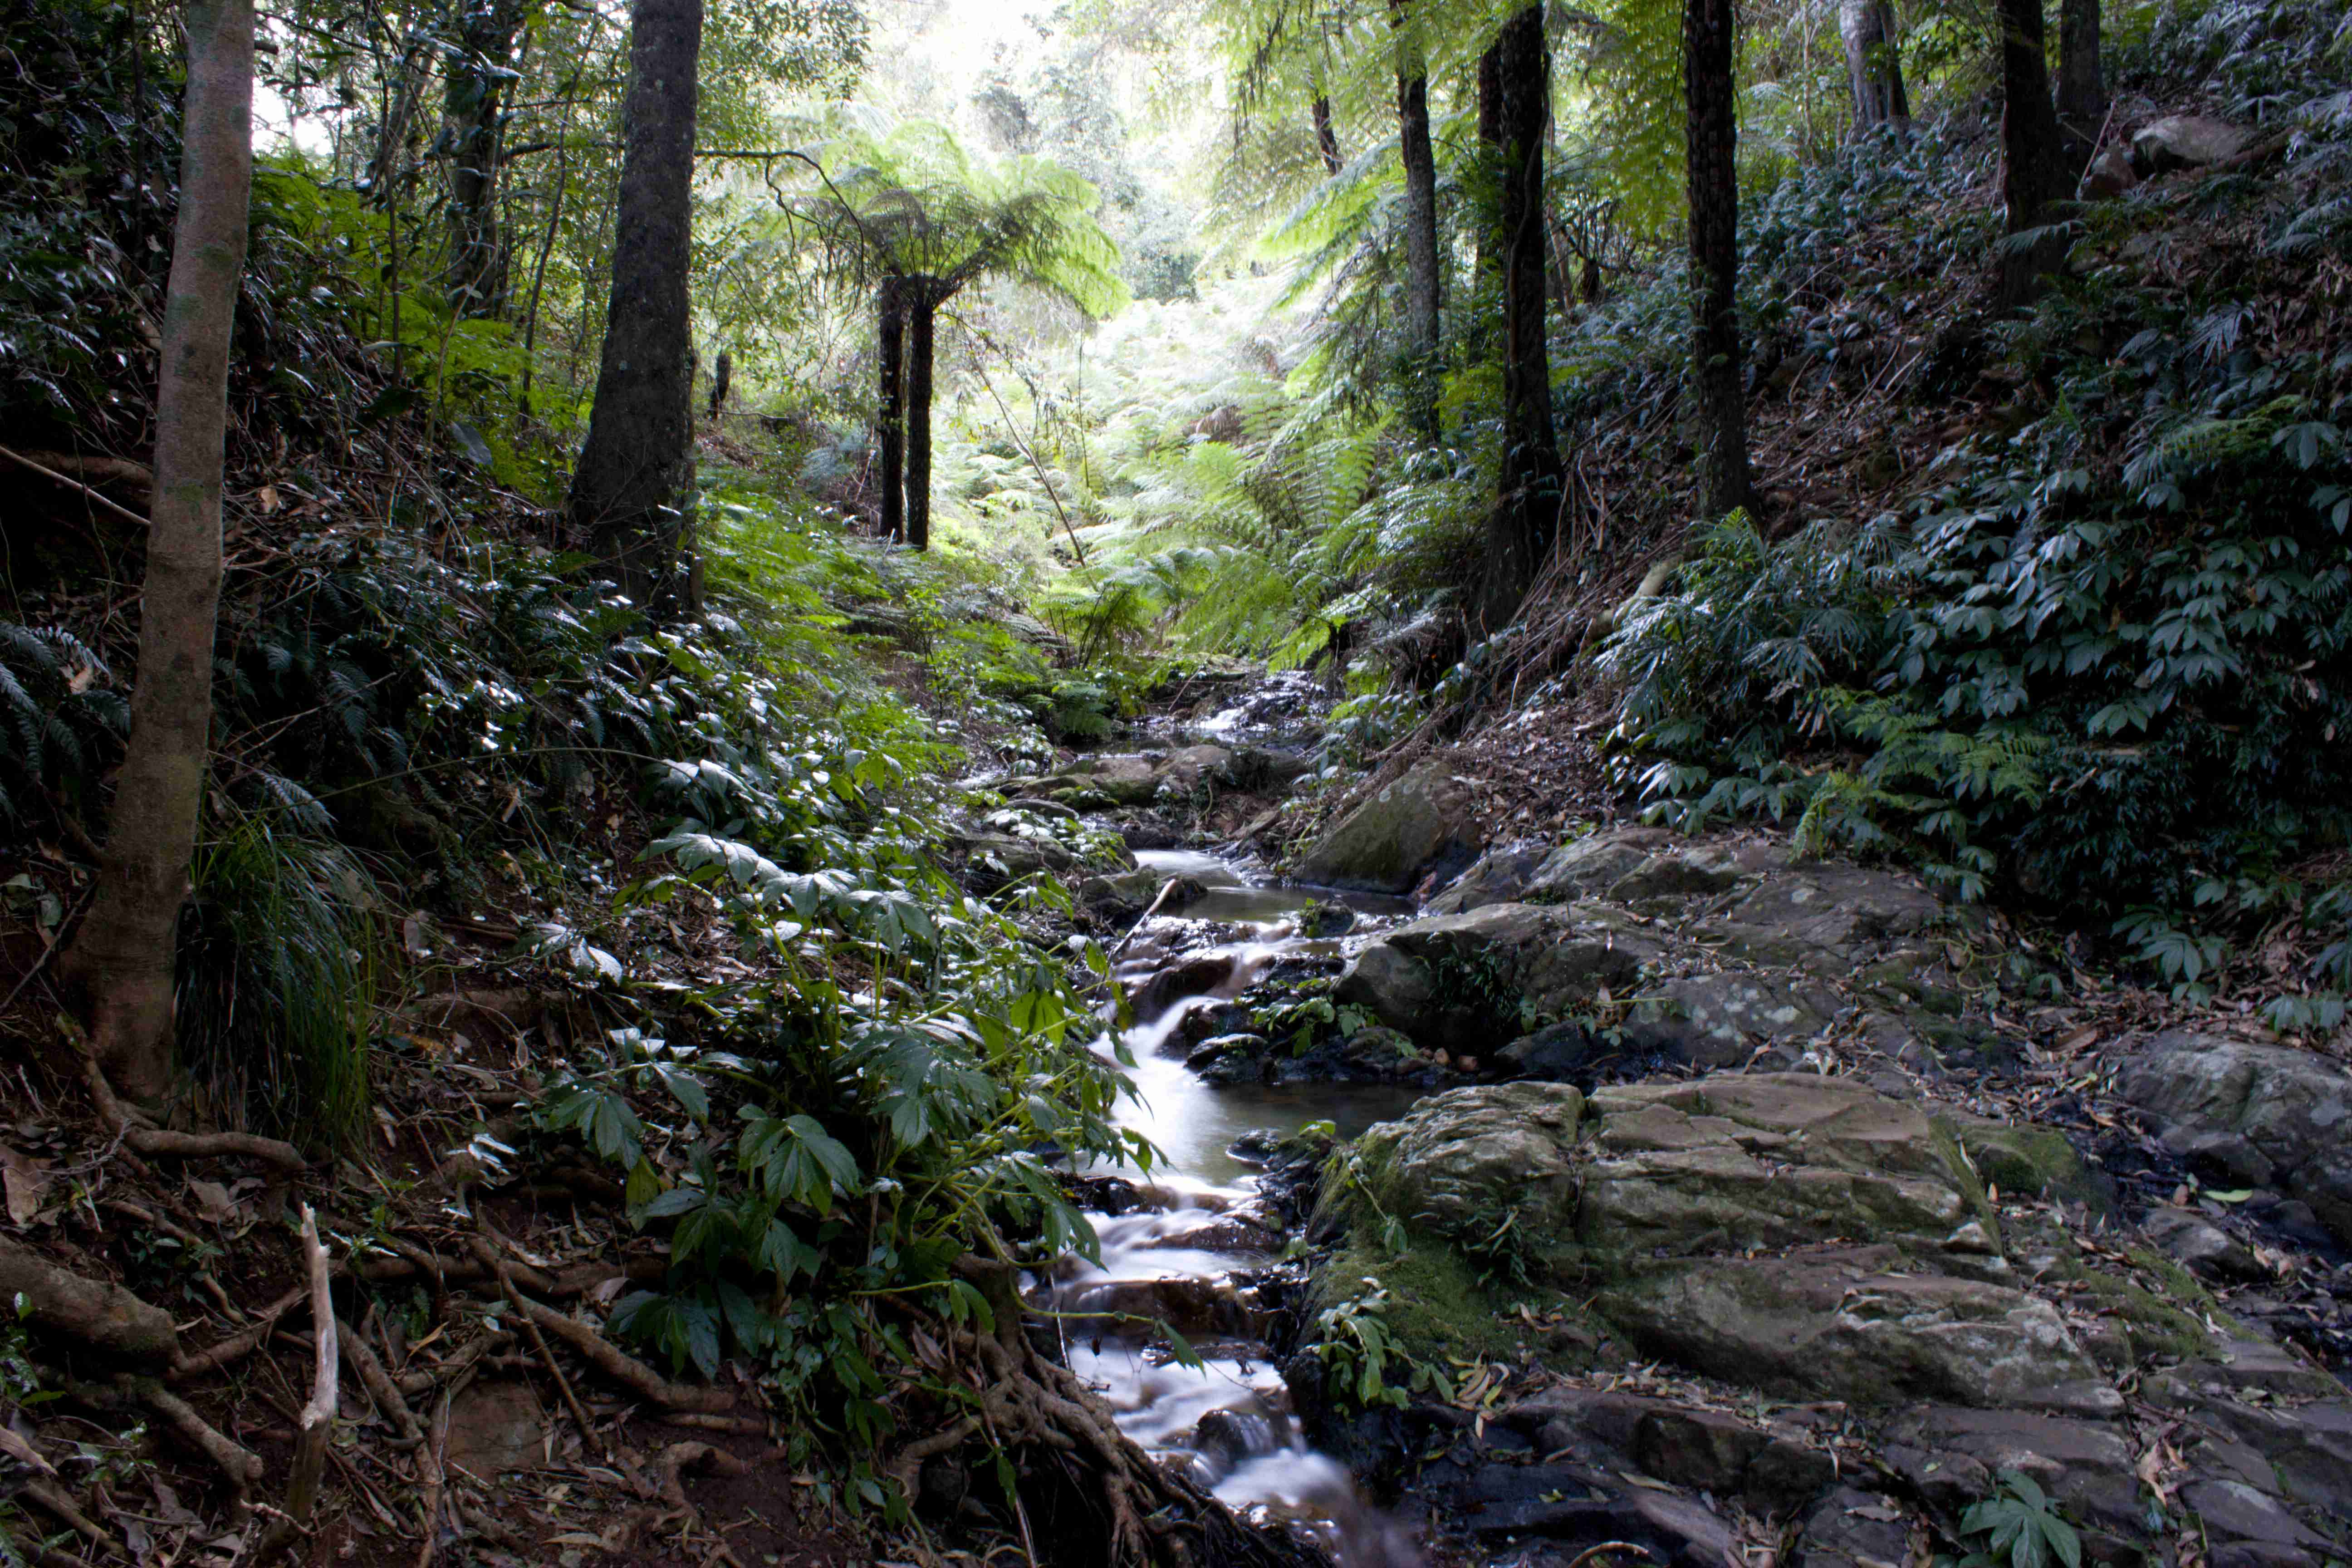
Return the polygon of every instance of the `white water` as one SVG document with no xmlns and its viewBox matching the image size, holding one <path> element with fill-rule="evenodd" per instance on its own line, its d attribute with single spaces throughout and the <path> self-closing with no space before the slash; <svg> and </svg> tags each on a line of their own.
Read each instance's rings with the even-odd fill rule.
<svg viewBox="0 0 2352 1568">
<path fill-rule="evenodd" d="M 1259 1339 L 1255 1292 L 1231 1277 L 1268 1267 L 1283 1239 L 1278 1223 L 1257 1199 L 1253 1168 L 1227 1151 L 1241 1132 L 1271 1127 L 1285 1134 L 1326 1119 L 1345 1137 L 1405 1109 L 1415 1091 L 1391 1086 L 1323 1084 L 1210 1086 L 1183 1066 L 1179 1029 L 1188 1013 L 1229 1000 L 1284 953 L 1331 946 L 1295 938 L 1285 924 L 1264 923 L 1246 940 L 1209 951 L 1232 959 L 1232 975 L 1212 994 L 1181 999 L 1127 1032 L 1136 1093 L 1123 1107 L 1121 1123 L 1146 1134 L 1165 1154 L 1147 1190 L 1150 1207 L 1119 1216 L 1092 1215 L 1101 1244 L 1101 1267 L 1066 1259 L 1049 1293 L 1065 1312 L 1125 1311 L 1165 1319 L 1189 1340 L 1203 1364 L 1185 1368 L 1151 1343 L 1148 1325 L 1102 1317 L 1067 1319 L 1070 1365 L 1105 1392 L 1122 1429 L 1165 1462 L 1182 1465 L 1228 1505 L 1268 1518 L 1295 1519 L 1320 1533 L 1348 1568 L 1401 1568 L 1422 1561 L 1407 1532 L 1363 1503 L 1345 1466 L 1308 1447 L 1291 1415 L 1286 1387 Z M 1143 865 L 1199 879 L 1211 892 L 1181 911 L 1184 921 L 1273 921 L 1311 901 L 1309 890 L 1248 886 L 1226 861 L 1194 852 L 1139 853 Z M 1363 900 L 1382 914 L 1410 908 L 1398 900 Z"/>
</svg>

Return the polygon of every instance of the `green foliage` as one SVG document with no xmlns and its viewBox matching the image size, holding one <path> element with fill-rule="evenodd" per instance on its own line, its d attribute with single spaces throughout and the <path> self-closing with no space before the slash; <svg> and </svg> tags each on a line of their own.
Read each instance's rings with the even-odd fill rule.
<svg viewBox="0 0 2352 1568">
<path fill-rule="evenodd" d="M 1376 1277 L 1363 1279 L 1364 1289 L 1317 1312 L 1305 1348 L 1323 1364 L 1328 1394 L 1344 1408 L 1363 1410 L 1406 1406 L 1413 1394 L 1431 1393 L 1446 1401 L 1453 1397 L 1452 1382 L 1442 1367 L 1414 1357 L 1392 1331 L 1386 1317 L 1390 1296 Z"/>
<path fill-rule="evenodd" d="M 15 835 L 47 822 L 55 809 L 78 818 L 89 814 L 96 803 L 100 775 L 116 754 L 129 727 L 128 705 L 121 694 L 101 684 L 110 673 L 94 650 L 63 628 L 33 628 L 0 622 L 0 829 Z"/>
<path fill-rule="evenodd" d="M 287 830 L 265 815 L 231 821 L 221 837 L 199 845 L 192 873 L 195 894 L 182 927 L 175 997 L 175 1030 L 183 1063 L 222 1120 L 323 1150 L 344 1147 L 362 1131 L 368 1105 L 368 1007 L 373 983 L 373 890 L 354 860 L 333 847 Z"/>
<path fill-rule="evenodd" d="M 1998 1472 L 1995 1494 L 1969 1506 L 1960 1521 L 1961 1538 L 1972 1543 L 1972 1550 L 1956 1561 L 1957 1568 L 2081 1568 L 2082 1546 L 2078 1532 L 2060 1516 L 2055 1503 L 2032 1478 L 2014 1468 L 2005 1468 Z"/>
</svg>

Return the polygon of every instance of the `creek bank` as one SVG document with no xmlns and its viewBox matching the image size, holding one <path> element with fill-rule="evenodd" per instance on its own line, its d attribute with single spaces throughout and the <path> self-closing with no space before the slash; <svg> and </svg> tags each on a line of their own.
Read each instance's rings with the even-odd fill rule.
<svg viewBox="0 0 2352 1568">
<path fill-rule="evenodd" d="M 1638 826 L 1473 854 L 1454 877 L 1412 800 L 1355 870 L 1362 886 L 1419 888 L 1424 902 L 1264 886 L 1261 871 L 1181 851 L 1137 854 L 1129 908 L 1160 907 L 1126 938 L 1122 966 L 1156 1140 L 1174 1132 L 1221 1190 L 1163 1184 L 1111 1274 L 1064 1300 L 1101 1326 L 1088 1365 L 1128 1395 L 1129 1430 L 1245 1508 L 1324 1521 L 1360 1561 L 1381 1561 L 1330 1519 L 1377 1520 L 1331 1488 L 1339 1464 L 1399 1515 L 1425 1518 L 1440 1561 L 1564 1563 L 1600 1541 L 1625 1540 L 1694 1568 L 1766 1542 L 1819 1568 L 1897 1562 L 2017 1469 L 2051 1491 L 2100 1563 L 2154 1562 L 2194 1531 L 2210 1568 L 2318 1568 L 2352 1548 L 2352 1397 L 2323 1361 L 2342 1355 L 2351 1288 L 2334 1129 L 2347 1102 L 2343 1068 L 2314 1054 L 2215 1035 L 2085 1030 L 2066 998 L 2067 970 L 1999 921 L 1895 871 L 1801 858 L 1761 834 L 1691 840 Z M 1191 1333 L 1235 1403 L 1154 1363 L 1150 1316 Z M 1148 763 L 1161 780 L 1218 779 L 1213 758 L 1180 746 Z M 1361 1374 L 1370 1321 L 1388 1359 L 1370 1408 L 1339 1394 Z M 1132 844 L 1167 801 L 1152 800 L 1096 816 Z M 1126 777 L 1131 764 L 1103 758 L 1076 778 Z M 1450 1387 L 1412 1386 L 1413 1363 L 1443 1372 Z M 1262 1106 L 1269 1130 L 1233 1135 Z"/>
</svg>

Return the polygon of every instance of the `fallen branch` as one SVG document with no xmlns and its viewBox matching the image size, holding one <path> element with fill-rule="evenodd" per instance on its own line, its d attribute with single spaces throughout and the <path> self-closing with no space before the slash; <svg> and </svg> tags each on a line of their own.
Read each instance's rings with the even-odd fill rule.
<svg viewBox="0 0 2352 1568">
<path fill-rule="evenodd" d="M 120 1286 L 83 1277 L 50 1263 L 10 1238 L 0 1237 L 0 1302 L 22 1296 L 33 1318 L 46 1330 L 120 1358 L 171 1362 L 178 1355 L 176 1331 L 169 1314 Z"/>
<path fill-rule="evenodd" d="M 122 1545 L 114 1535 L 84 1514 L 62 1487 L 50 1480 L 36 1478 L 22 1483 L 18 1495 L 34 1503 L 96 1547 L 110 1552 L 120 1552 Z"/>
<path fill-rule="evenodd" d="M 494 1251 L 485 1250 L 484 1260 L 493 1268 L 506 1299 L 523 1315 L 525 1331 L 542 1365 L 554 1382 L 579 1430 L 584 1446 L 595 1446 L 597 1441 L 594 1425 L 560 1367 L 538 1325 L 526 1310 L 510 1265 Z"/>
<path fill-rule="evenodd" d="M 308 1285 L 298 1285 L 263 1309 L 257 1321 L 246 1329 L 196 1352 L 174 1361 L 166 1376 L 177 1384 L 215 1371 L 246 1357 L 270 1335 L 280 1319 L 308 1295 Z"/>
<path fill-rule="evenodd" d="M 733 1410 L 734 1398 L 722 1389 L 688 1387 L 670 1383 L 649 1367 L 619 1350 L 590 1326 L 514 1291 L 509 1298 L 525 1321 L 557 1336 L 583 1356 L 597 1371 L 662 1409 L 724 1414 Z M 494 1273 L 502 1261 L 486 1240 L 478 1238 L 471 1244 L 477 1255 Z"/>
<path fill-rule="evenodd" d="M 169 1424 L 215 1464 L 231 1486 L 234 1515 L 241 1521 L 250 1510 L 250 1490 L 262 1478 L 265 1467 L 259 1458 L 212 1426 L 191 1405 L 152 1380 L 124 1380 L 118 1384 Z"/>
<path fill-rule="evenodd" d="M 0 447 L 0 458 L 12 461 L 33 472 L 77 491 L 103 510 L 136 527 L 146 528 L 150 520 L 108 498 L 90 486 L 5 447 Z M 147 481 L 152 487 L 152 473 Z"/>
<path fill-rule="evenodd" d="M 340 1317 L 335 1321 L 343 1355 L 357 1370 L 360 1379 L 381 1412 L 399 1428 L 405 1442 L 421 1443 L 425 1436 L 423 1425 L 413 1412 L 400 1388 L 363 1337 L 354 1332 Z"/>
</svg>

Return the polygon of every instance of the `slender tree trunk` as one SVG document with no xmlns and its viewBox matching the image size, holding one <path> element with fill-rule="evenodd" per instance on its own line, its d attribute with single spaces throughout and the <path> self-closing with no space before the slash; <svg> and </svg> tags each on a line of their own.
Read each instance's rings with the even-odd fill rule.
<svg viewBox="0 0 2352 1568">
<path fill-rule="evenodd" d="M 461 0 L 458 49 L 449 73 L 445 97 L 445 121 L 450 159 L 449 258 L 446 281 L 453 310 L 463 318 L 488 318 L 504 314 L 508 255 L 498 217 L 499 176 L 507 103 L 512 75 L 509 64 L 525 15 L 520 0 Z"/>
<path fill-rule="evenodd" d="M 1328 96 L 1318 93 L 1312 101 L 1311 113 L 1318 151 L 1328 175 L 1337 175 L 1345 165 L 1336 131 L 1331 106 Z"/>
<path fill-rule="evenodd" d="M 1483 53 L 1477 65 L 1475 131 L 1481 162 L 1499 182 L 1502 164 L 1502 93 L 1501 72 L 1502 47 L 1499 41 Z M 1491 231 L 1482 225 L 1477 238 L 1473 277 L 1482 283 L 1502 247 L 1496 242 L 1502 228 L 1498 218 Z"/>
<path fill-rule="evenodd" d="M 881 494 L 880 525 L 883 537 L 898 541 L 905 536 L 905 391 L 904 387 L 905 292 L 901 279 L 885 278 L 880 285 L 878 312 L 879 408 L 877 417 Z"/>
<path fill-rule="evenodd" d="M 928 550 L 929 540 L 931 449 L 931 408 L 934 386 L 935 315 L 943 300 L 929 279 L 916 280 L 910 299 L 907 383 L 906 534 L 908 543 L 918 552 Z"/>
<path fill-rule="evenodd" d="M 688 532 L 686 515 L 693 475 L 688 281 L 698 63 L 703 22 L 702 0 L 635 0 L 631 34 L 631 65 L 606 327 L 589 430 L 572 488 L 571 513 L 634 603 L 649 610 L 676 588 L 676 568 Z"/>
<path fill-rule="evenodd" d="M 717 353 L 709 403 L 708 418 L 715 426 L 718 422 L 731 389 L 731 353 L 723 348 Z"/>
<path fill-rule="evenodd" d="M 93 904 L 68 955 L 68 976 L 83 1000 L 97 1058 L 117 1086 L 140 1100 L 161 1096 L 174 1078 L 173 1016 L 175 943 L 208 760 L 213 652 L 222 565 L 220 513 L 233 320 L 246 258 L 252 164 L 251 116 L 255 30 L 253 0 L 190 0 L 184 12 L 188 50 L 180 196 L 162 332 L 154 468 L 131 735 L 118 783 Z"/>
<path fill-rule="evenodd" d="M 1407 370 L 1415 419 L 1431 441 L 1439 438 L 1435 392 L 1436 355 L 1441 332 L 1442 289 L 1437 227 L 1434 162 L 1428 108 L 1427 79 L 1419 50 L 1407 33 L 1405 0 L 1391 0 L 1391 25 L 1398 36 L 1397 94 L 1405 199 L 1404 205 L 1407 283 L 1406 337 L 1411 363 Z"/>
<path fill-rule="evenodd" d="M 1750 481 L 1745 427 L 1742 352 L 1737 309 L 1738 248 L 1737 129 L 1734 70 L 1734 0 L 1685 0 L 1684 19 L 1686 151 L 1694 321 L 1694 379 L 1699 404 L 1702 494 L 1706 513 L 1717 519 L 1750 503 Z"/>
<path fill-rule="evenodd" d="M 1896 26 L 1888 0 L 1839 0 L 1839 26 L 1848 71 L 1856 128 L 1866 132 L 1881 126 L 1893 126 L 1899 135 L 1907 137 L 1911 114 L 1900 67 Z"/>
<path fill-rule="evenodd" d="M 1490 517 L 1481 616 L 1485 630 L 1491 635 L 1507 624 L 1556 541 L 1564 476 L 1553 424 L 1546 328 L 1546 216 L 1544 196 L 1544 153 L 1550 98 L 1550 66 L 1540 3 L 1525 7 L 1505 25 L 1497 44 L 1496 125 L 1501 170 L 1497 255 L 1503 278 L 1504 451 L 1498 502 Z"/>
<path fill-rule="evenodd" d="M 2061 66 L 2055 109 L 2060 118 L 2086 141 L 2096 135 L 2106 107 L 2100 55 L 2102 16 L 2100 0 L 2063 0 L 2061 15 Z"/>
<path fill-rule="evenodd" d="M 2003 186 L 2007 231 L 2011 237 L 2049 225 L 2052 205 L 2071 196 L 2074 184 L 2067 163 L 2065 139 L 2052 101 L 2045 54 L 2042 0 L 1998 0 L 2003 95 Z M 2063 258 L 2065 247 L 2062 237 L 2028 246 L 2011 246 L 2003 256 L 2000 293 L 2004 304 L 2019 304 L 2032 296 L 2042 272 Z"/>
</svg>

